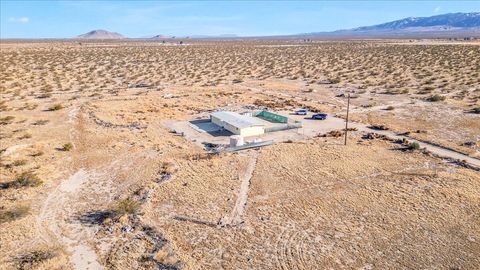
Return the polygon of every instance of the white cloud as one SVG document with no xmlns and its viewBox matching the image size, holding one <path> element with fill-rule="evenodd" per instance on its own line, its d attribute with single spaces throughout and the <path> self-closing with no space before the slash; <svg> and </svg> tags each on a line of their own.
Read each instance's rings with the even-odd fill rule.
<svg viewBox="0 0 480 270">
<path fill-rule="evenodd" d="M 433 13 L 438 13 L 441 9 L 440 5 L 439 7 L 438 5 L 433 11 L 435 12 Z"/>
<path fill-rule="evenodd" d="M 14 17 L 10 17 L 9 20 L 9 22 L 18 23 L 22 23 L 24 24 L 29 22 L 29 18 L 27 17 L 17 17 L 19 18 Z"/>
</svg>

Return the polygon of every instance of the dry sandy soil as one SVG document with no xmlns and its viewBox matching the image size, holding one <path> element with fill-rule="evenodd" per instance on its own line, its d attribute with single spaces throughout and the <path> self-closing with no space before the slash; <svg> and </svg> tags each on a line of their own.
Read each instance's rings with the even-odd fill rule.
<svg viewBox="0 0 480 270">
<path fill-rule="evenodd" d="M 425 151 L 405 149 L 404 145 L 380 138 L 373 139 L 360 130 L 349 132 L 349 144 L 345 147 L 341 138 L 320 136 L 236 153 L 207 154 L 198 144 L 171 132 L 162 122 L 188 120 L 217 109 L 260 108 L 287 110 L 303 107 L 344 117 L 347 92 L 351 95 L 351 120 L 370 125 L 380 125 L 395 132 L 457 151 L 472 158 L 479 157 L 480 120 L 480 47 L 478 43 L 374 41 L 299 42 L 298 41 L 195 42 L 184 46 L 163 45 L 153 42 L 26 42 L 2 41 L 0 60 L 0 255 L 0 269 L 480 269 L 480 172 L 457 161 L 441 159 Z"/>
</svg>

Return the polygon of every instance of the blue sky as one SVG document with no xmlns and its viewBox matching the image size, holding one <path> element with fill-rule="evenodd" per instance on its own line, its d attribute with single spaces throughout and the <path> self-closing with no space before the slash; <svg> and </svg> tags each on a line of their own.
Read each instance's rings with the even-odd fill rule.
<svg viewBox="0 0 480 270">
<path fill-rule="evenodd" d="M 376 24 L 412 16 L 429 16 L 446 13 L 480 11 L 480 1 L 227 1 L 178 1 L 174 2 L 160 1 L 23 1 L 0 0 L 0 38 L 63 38 L 72 37 L 96 29 L 102 29 L 118 32 L 129 37 L 145 37 L 159 34 L 180 36 L 236 34 L 242 36 L 275 35 L 328 31 L 351 28 Z"/>
</svg>

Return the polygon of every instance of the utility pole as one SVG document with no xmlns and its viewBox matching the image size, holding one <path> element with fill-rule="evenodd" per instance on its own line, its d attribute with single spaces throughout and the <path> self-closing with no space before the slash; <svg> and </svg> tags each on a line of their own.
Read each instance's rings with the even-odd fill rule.
<svg viewBox="0 0 480 270">
<path fill-rule="evenodd" d="M 349 112 L 350 97 L 350 93 L 348 93 L 347 96 L 347 108 L 346 121 L 345 132 L 345 136 L 344 145 L 347 145 L 347 136 L 348 128 Z"/>
</svg>

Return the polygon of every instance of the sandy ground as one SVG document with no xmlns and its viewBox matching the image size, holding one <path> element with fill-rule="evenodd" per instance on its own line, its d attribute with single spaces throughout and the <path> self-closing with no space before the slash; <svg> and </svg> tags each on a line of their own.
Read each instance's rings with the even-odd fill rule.
<svg viewBox="0 0 480 270">
<path fill-rule="evenodd" d="M 67 42 L 61 44 L 46 42 L 2 43 L 0 103 L 0 254 L 1 269 L 343 269 L 480 269 L 479 171 L 451 159 L 463 159 L 471 164 L 478 163 L 480 122 L 474 110 L 479 104 L 478 50 L 475 44 L 399 44 L 381 41 L 325 42 L 299 46 L 291 41 L 205 43 L 186 46 L 155 46 L 149 43 L 88 42 L 85 46 Z M 172 124 L 207 116 L 213 110 L 253 110 L 266 108 L 284 113 L 302 107 L 329 113 L 330 117 L 326 122 L 306 121 L 304 131 L 280 134 L 278 144 L 238 153 L 206 154 L 200 140 L 171 132 Z M 343 138 L 315 136 L 343 128 L 347 93 L 351 93 L 351 119 L 357 130 L 349 132 L 349 143 L 345 148 Z M 409 151 L 401 144 L 380 138 L 364 137 L 372 124 L 387 126 L 388 130 L 375 132 L 396 139 L 416 140 L 429 151 Z M 435 94 L 446 98 L 435 102 L 427 100 Z M 29 173 L 29 179 L 20 182 L 23 173 Z M 131 84 L 146 83 L 146 87 Z"/>
</svg>

